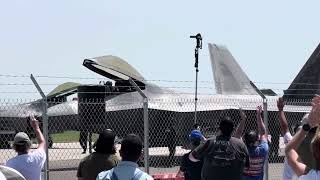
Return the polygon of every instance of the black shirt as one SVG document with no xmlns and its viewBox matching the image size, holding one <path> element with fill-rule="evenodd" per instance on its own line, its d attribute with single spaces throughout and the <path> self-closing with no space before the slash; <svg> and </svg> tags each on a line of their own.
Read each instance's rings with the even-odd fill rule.
<svg viewBox="0 0 320 180">
<path fill-rule="evenodd" d="M 184 174 L 185 180 L 201 180 L 201 172 L 203 164 L 203 161 L 195 162 L 190 161 L 189 159 L 189 155 L 191 152 L 184 154 L 181 160 L 181 163 L 180 170 L 185 173 Z"/>
<path fill-rule="evenodd" d="M 202 180 L 241 180 L 243 172 L 244 166 L 249 166 L 249 154 L 245 144 L 239 139 L 232 137 L 221 136 L 217 136 L 216 139 L 209 139 L 206 143 L 199 146 L 192 152 L 193 156 L 198 159 L 204 159 L 204 162 L 202 170 Z"/>
</svg>

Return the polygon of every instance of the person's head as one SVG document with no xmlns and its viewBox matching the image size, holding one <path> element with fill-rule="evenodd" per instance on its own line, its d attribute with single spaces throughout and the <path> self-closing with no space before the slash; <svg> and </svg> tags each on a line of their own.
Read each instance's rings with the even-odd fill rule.
<svg viewBox="0 0 320 180">
<path fill-rule="evenodd" d="M 193 129 L 196 130 L 200 130 L 200 125 L 197 123 L 196 122 L 193 126 Z"/>
<path fill-rule="evenodd" d="M 221 120 L 219 127 L 219 131 L 220 130 L 222 135 L 227 136 L 231 136 L 232 132 L 234 128 L 234 124 L 230 117 L 226 116 Z"/>
<path fill-rule="evenodd" d="M 116 134 L 115 136 L 115 134 L 112 130 L 108 129 L 106 130 L 104 130 L 101 134 L 100 132 L 99 137 L 96 142 L 94 148 L 96 152 L 104 154 L 115 154 L 116 152 L 114 144 Z"/>
<path fill-rule="evenodd" d="M 190 148 L 193 149 L 198 146 L 199 146 L 201 141 L 203 137 L 202 133 L 198 130 L 195 130 L 191 131 L 191 132 L 189 136 L 189 140 L 192 147 Z"/>
<path fill-rule="evenodd" d="M 29 150 L 31 146 L 31 141 L 29 137 L 26 133 L 22 132 L 20 132 L 16 134 L 14 138 L 13 147 L 15 151 L 19 154 L 24 154 L 28 153 Z"/>
<path fill-rule="evenodd" d="M 128 161 L 137 162 L 139 159 L 142 153 L 143 143 L 139 136 L 138 136 L 134 134 L 129 134 L 122 140 L 121 145 L 120 154 L 122 158 L 123 161 Z"/>
<path fill-rule="evenodd" d="M 259 141 L 259 136 L 257 132 L 252 130 L 253 131 L 247 132 L 245 133 L 244 137 L 244 141 L 247 147 L 256 147 L 258 145 Z"/>
</svg>

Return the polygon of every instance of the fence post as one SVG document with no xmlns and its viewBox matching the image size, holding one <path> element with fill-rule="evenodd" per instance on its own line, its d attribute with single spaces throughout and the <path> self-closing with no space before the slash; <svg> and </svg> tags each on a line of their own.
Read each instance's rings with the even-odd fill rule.
<svg viewBox="0 0 320 180">
<path fill-rule="evenodd" d="M 149 174 L 149 129 L 148 112 L 148 99 L 146 98 L 145 97 L 143 101 L 144 115 L 144 159 L 145 169 L 148 174 Z"/>
<path fill-rule="evenodd" d="M 43 128 L 43 134 L 45 139 L 46 145 L 45 151 L 46 155 L 46 160 L 44 164 L 44 180 L 49 180 L 49 164 L 48 145 L 48 135 L 49 137 L 48 128 L 48 124 L 47 107 L 47 99 L 45 95 L 37 82 L 32 74 L 31 73 L 30 77 L 33 83 L 42 97 L 42 108 L 43 114 L 42 112 Z"/>
<path fill-rule="evenodd" d="M 264 122 L 266 129 L 268 135 L 269 135 L 268 124 L 268 115 L 267 100 L 265 97 L 263 100 L 263 106 L 264 118 Z M 269 173 L 269 155 L 268 153 L 265 161 L 264 177 L 265 180 L 269 180 L 268 171 Z"/>
<path fill-rule="evenodd" d="M 148 99 L 147 97 L 137 85 L 132 79 L 133 78 L 129 78 L 129 81 L 132 86 L 134 86 L 134 87 L 142 97 L 143 99 L 143 109 L 144 127 L 144 162 L 145 170 L 149 175 L 149 127 L 148 110 Z"/>
</svg>

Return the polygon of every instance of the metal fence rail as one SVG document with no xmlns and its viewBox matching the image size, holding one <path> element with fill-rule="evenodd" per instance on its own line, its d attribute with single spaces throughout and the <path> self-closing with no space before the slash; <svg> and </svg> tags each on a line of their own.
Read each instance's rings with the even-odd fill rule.
<svg viewBox="0 0 320 180">
<path fill-rule="evenodd" d="M 131 101 L 127 98 L 121 102 L 113 103 L 112 99 L 107 101 L 99 99 L 82 99 L 65 102 L 59 101 L 51 101 L 47 102 L 48 129 L 49 145 L 48 153 L 49 167 L 49 174 L 55 171 L 76 170 L 81 159 L 88 155 L 91 146 L 88 141 L 93 144 L 97 137 L 98 133 L 105 129 L 111 129 L 116 133 L 119 140 L 129 133 L 134 133 L 140 136 L 142 140 L 148 139 L 148 152 L 146 152 L 147 161 L 138 162 L 142 169 L 148 161 L 150 168 L 150 174 L 165 172 L 177 172 L 180 162 L 180 158 L 183 154 L 188 152 L 188 135 L 191 131 L 194 124 L 194 99 L 148 99 L 148 106 L 144 106 L 142 97 L 140 103 L 131 103 L 136 101 Z M 204 98 L 199 97 L 197 104 L 197 122 L 201 127 L 203 134 L 207 137 L 211 137 L 217 132 L 219 122 L 223 116 L 230 116 L 236 126 L 240 121 L 239 108 L 243 109 L 247 116 L 247 119 L 245 131 L 257 129 L 256 118 L 256 106 L 263 104 L 262 98 L 234 97 L 211 96 Z M 15 152 L 11 148 L 11 144 L 15 133 L 22 131 L 27 132 L 31 137 L 35 137 L 28 122 L 28 115 L 33 114 L 39 116 L 42 125 L 43 109 L 44 104 L 38 101 L 12 101 L 0 100 L 0 164 L 4 164 L 9 158 L 15 156 Z M 270 145 L 268 169 L 269 179 L 281 179 L 284 157 L 284 146 L 280 131 L 276 102 L 276 98 L 272 98 L 268 100 L 268 126 L 270 138 Z M 291 134 L 295 124 L 300 121 L 304 114 L 311 109 L 307 102 L 301 100 L 289 102 L 285 109 Z M 144 123 L 144 107 L 148 107 L 148 123 Z M 79 139 L 83 142 L 82 146 L 86 148 L 86 153 L 82 154 L 83 150 L 80 144 Z M 148 136 L 145 137 L 145 128 L 148 128 Z M 34 141 L 33 147 L 36 147 L 36 142 Z M 121 145 L 117 145 L 118 149 Z"/>
</svg>

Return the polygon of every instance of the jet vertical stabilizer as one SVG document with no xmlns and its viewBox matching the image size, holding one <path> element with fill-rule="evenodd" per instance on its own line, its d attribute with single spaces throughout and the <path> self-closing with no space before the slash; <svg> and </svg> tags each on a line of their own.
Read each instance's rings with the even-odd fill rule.
<svg viewBox="0 0 320 180">
<path fill-rule="evenodd" d="M 209 48 L 210 56 L 212 67 L 215 83 L 216 92 L 219 94 L 232 95 L 259 95 L 256 91 L 250 84 L 250 80 L 226 47 L 215 45 L 217 44 L 208 44 Z"/>
<path fill-rule="evenodd" d="M 287 90 L 284 91 L 284 98 L 287 99 L 298 99 L 311 100 L 315 93 L 316 94 L 320 94 L 320 69 L 319 71 L 320 65 L 320 44 L 319 44 L 307 61 L 293 81 Z"/>
</svg>

